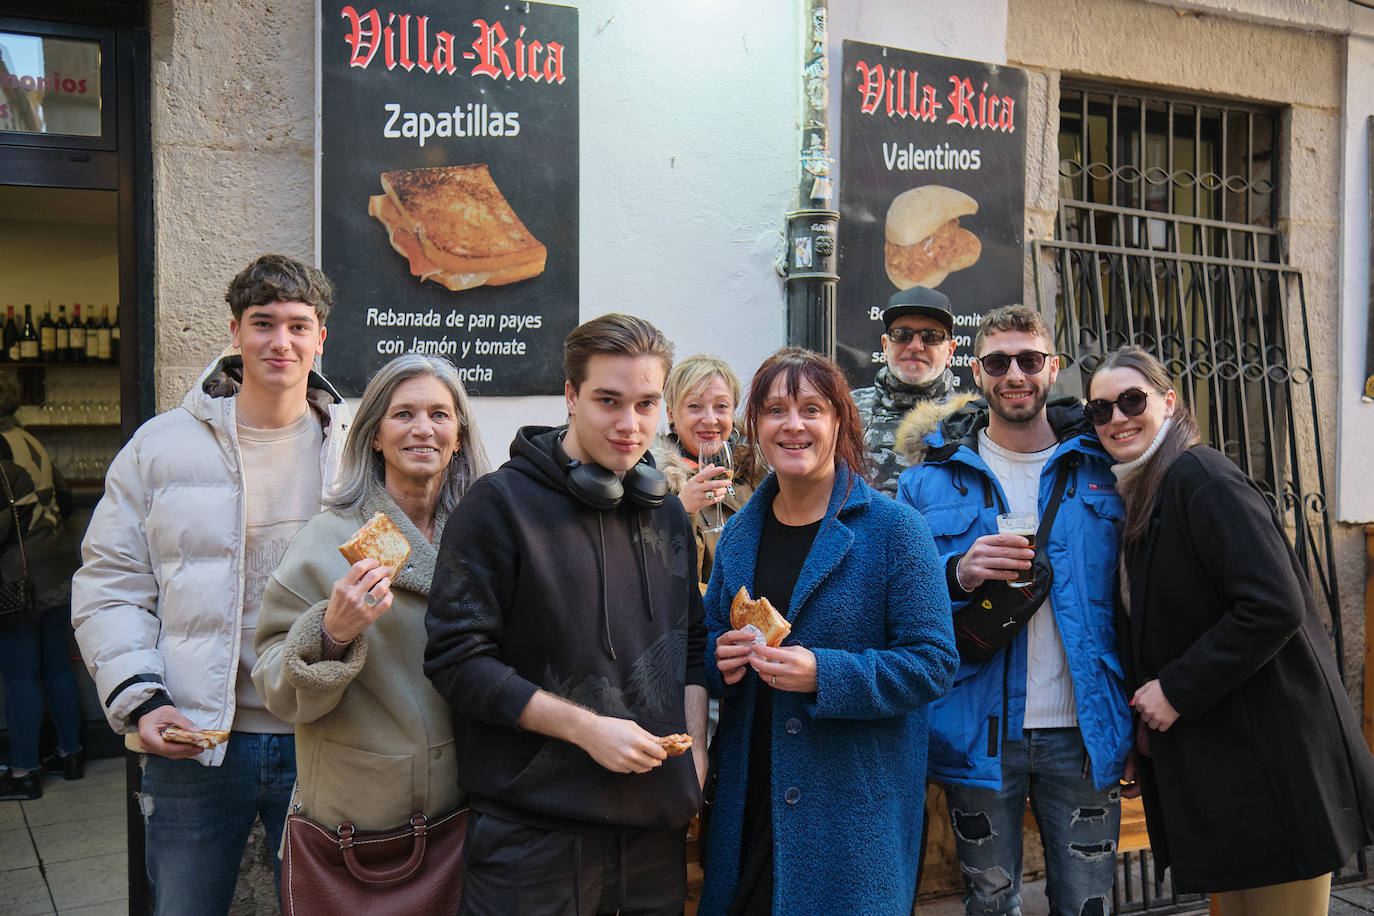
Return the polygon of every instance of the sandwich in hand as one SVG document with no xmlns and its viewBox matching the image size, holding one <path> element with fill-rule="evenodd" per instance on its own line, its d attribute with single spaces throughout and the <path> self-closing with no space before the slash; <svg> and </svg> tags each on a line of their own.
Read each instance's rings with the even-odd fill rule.
<svg viewBox="0 0 1374 916">
<path fill-rule="evenodd" d="M 745 587 L 741 587 L 732 601 L 731 610 L 731 624 L 734 629 L 742 629 L 748 626 L 752 626 L 761 632 L 767 645 L 774 648 L 778 647 L 791 631 L 791 624 L 779 614 L 766 597 L 755 600 L 751 599 Z"/>
<path fill-rule="evenodd" d="M 407 258 L 412 274 L 423 280 L 432 280 L 454 291 L 485 285 L 502 285 L 537 276 L 545 269 L 547 249 L 525 227 L 495 184 L 485 163 L 383 172 L 380 177 L 385 194 L 369 197 L 368 212 L 387 228 L 391 247 Z"/>
<path fill-rule="evenodd" d="M 918 286 L 934 289 L 952 272 L 971 266 L 981 255 L 981 243 L 975 235 L 959 226 L 959 217 L 977 213 L 978 204 L 972 197 L 958 190 L 940 185 L 927 185 L 908 190 L 896 196 L 889 207 L 886 219 L 885 265 L 889 279 L 899 290 Z"/>
<path fill-rule="evenodd" d="M 229 730 L 187 730 L 174 725 L 169 725 L 161 730 L 160 737 L 166 742 L 192 745 L 204 749 L 209 749 L 228 740 L 230 734 Z"/>
<path fill-rule="evenodd" d="M 656 737 L 656 741 L 664 748 L 668 756 L 677 756 L 682 754 L 692 747 L 693 739 L 689 734 L 673 734 L 665 736 Z"/>
<path fill-rule="evenodd" d="M 410 546 L 404 535 L 385 513 L 378 512 L 338 549 L 350 565 L 366 557 L 374 558 L 382 565 L 397 573 L 403 567 L 410 553 Z"/>
</svg>

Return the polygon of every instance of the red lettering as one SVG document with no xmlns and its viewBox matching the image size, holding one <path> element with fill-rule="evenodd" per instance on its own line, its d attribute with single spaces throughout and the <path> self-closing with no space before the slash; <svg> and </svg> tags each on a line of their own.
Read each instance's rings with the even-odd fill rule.
<svg viewBox="0 0 1374 916">
<path fill-rule="evenodd" d="M 543 69 L 544 80 L 551 84 L 563 84 L 566 79 L 563 66 L 565 46 L 556 42 L 550 42 L 545 46 L 546 53 Z"/>
<path fill-rule="evenodd" d="M 456 72 L 455 35 L 446 31 L 439 31 L 435 37 L 435 46 L 433 58 L 433 66 L 436 73 L 451 75 Z"/>
<path fill-rule="evenodd" d="M 938 118 L 938 110 L 944 106 L 938 99 L 936 86 L 929 84 L 922 86 L 922 99 L 920 109 L 920 116 L 923 121 L 934 121 Z"/>
<path fill-rule="evenodd" d="M 949 81 L 954 87 L 950 92 L 947 97 L 953 110 L 947 118 L 945 123 L 951 123 L 966 127 L 978 127 L 976 110 L 972 101 L 973 95 L 973 89 L 970 81 L 956 76 L 950 76 Z"/>
<path fill-rule="evenodd" d="M 396 18 L 395 13 L 389 14 L 387 27 L 383 30 L 384 52 L 384 62 L 388 71 L 393 70 L 396 66 L 394 33 L 391 24 Z"/>
<path fill-rule="evenodd" d="M 998 129 L 1004 132 L 1014 132 L 1015 128 L 1014 117 L 1014 99 L 1010 97 L 1002 97 L 1001 102 L 1002 109 L 998 119 Z"/>
<path fill-rule="evenodd" d="M 418 28 L 418 65 L 422 71 L 429 73 L 432 69 L 432 65 L 426 57 L 428 16 L 417 16 Z"/>
<path fill-rule="evenodd" d="M 400 33 L 401 37 L 399 65 L 408 72 L 414 68 L 415 63 L 411 56 L 410 43 L 410 28 L 411 14 L 402 14 L 400 18 Z"/>
<path fill-rule="evenodd" d="M 490 24 L 481 19 L 473 20 L 472 24 L 478 31 L 478 38 L 471 44 L 477 60 L 472 69 L 471 75 L 476 76 L 480 75 L 489 76 L 494 79 L 502 77 L 510 81 L 514 73 L 504 47 L 509 39 L 500 21 Z M 465 53 L 465 58 L 471 57 Z"/>
<path fill-rule="evenodd" d="M 527 75 L 525 67 L 525 48 L 524 35 L 526 31 L 526 26 L 521 25 L 520 29 L 514 45 L 515 55 L 515 68 L 517 79 L 523 81 Z"/>
<path fill-rule="evenodd" d="M 882 100 L 885 93 L 885 75 L 881 64 L 870 67 L 861 60 L 855 65 L 861 75 L 861 82 L 858 88 L 861 97 L 860 110 L 863 114 L 874 114 Z"/>
<path fill-rule="evenodd" d="M 351 33 L 344 38 L 352 49 L 349 66 L 353 68 L 366 68 L 370 63 L 377 49 L 376 41 L 380 28 L 380 19 L 375 8 L 362 18 L 351 5 L 343 8 L 340 16 L 350 20 Z M 365 19 L 368 27 L 362 26 Z M 86 91 L 83 84 L 82 91 Z"/>
</svg>

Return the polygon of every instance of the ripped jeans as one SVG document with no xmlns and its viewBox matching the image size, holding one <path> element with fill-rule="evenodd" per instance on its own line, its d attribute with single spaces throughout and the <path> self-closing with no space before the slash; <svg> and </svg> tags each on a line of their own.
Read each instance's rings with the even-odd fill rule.
<svg viewBox="0 0 1374 916">
<path fill-rule="evenodd" d="M 195 758 L 173 760 L 150 754 L 143 754 L 141 798 L 145 822 L 147 871 L 155 900 L 155 916 L 226 914 L 230 908 L 245 846 L 255 819 L 262 816 L 279 896 L 281 864 L 278 853 L 295 777 L 294 736 L 233 731 L 220 767 L 204 767 Z"/>
<path fill-rule="evenodd" d="M 1004 741 L 1001 751 L 1003 789 L 997 790 L 951 784 L 945 786 L 965 888 L 965 911 L 972 916 L 1019 916 L 1021 900 L 1022 840 L 1023 816 L 1027 795 L 1040 830 L 1046 865 L 1046 891 L 1053 916 L 1109 916 L 1121 814 L 1118 785 L 1095 789 L 1082 738 L 1077 728 L 1025 730 L 1022 741 Z"/>
</svg>

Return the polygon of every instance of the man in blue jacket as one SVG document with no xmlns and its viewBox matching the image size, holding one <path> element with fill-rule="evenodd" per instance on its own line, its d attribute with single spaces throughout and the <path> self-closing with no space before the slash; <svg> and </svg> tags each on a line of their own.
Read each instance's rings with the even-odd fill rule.
<svg viewBox="0 0 1374 916">
<path fill-rule="evenodd" d="M 1022 819 L 1028 796 L 1041 832 L 1052 913 L 1064 916 L 1108 913 L 1120 819 L 1120 779 L 1129 742 L 1130 720 L 1113 633 L 1112 586 L 1117 544 L 1114 522 L 1122 512 L 1108 458 L 1086 423 L 1077 399 L 1048 397 L 1059 370 L 1048 327 L 1037 311 L 1024 306 L 1007 306 L 987 313 L 975 338 L 974 380 L 984 397 L 953 412 L 935 429 L 907 431 L 924 440 L 924 461 L 901 474 L 898 498 L 925 514 L 941 556 L 955 613 L 983 602 L 978 588 L 991 580 L 1016 581 L 1026 575 L 1038 550 L 1053 572 L 1048 597 L 1012 641 L 986 661 L 963 660 L 951 692 L 931 707 L 930 776 L 944 784 L 966 888 L 965 905 L 968 914 L 1017 914 L 1021 901 Z M 1033 550 L 1024 536 L 997 533 L 997 514 L 1028 511 L 1040 519 L 1057 495 L 1058 505 L 1048 537 Z"/>
</svg>

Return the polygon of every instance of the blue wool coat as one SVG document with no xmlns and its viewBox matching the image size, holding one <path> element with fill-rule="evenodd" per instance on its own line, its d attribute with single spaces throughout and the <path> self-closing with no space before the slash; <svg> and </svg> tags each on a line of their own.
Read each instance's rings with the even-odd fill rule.
<svg viewBox="0 0 1374 916">
<path fill-rule="evenodd" d="M 944 577 L 929 530 L 921 514 L 879 494 L 841 464 L 824 521 L 805 562 L 785 615 L 794 626 L 784 645 L 802 644 L 816 654 L 818 688 L 813 695 L 776 690 L 773 701 L 771 806 L 774 834 L 774 914 L 908 914 L 914 897 L 925 789 L 928 703 L 948 691 L 958 662 Z M 701 916 L 723 914 L 734 896 L 738 877 L 751 728 L 758 676 L 749 668 L 741 682 L 727 688 L 715 663 L 715 640 L 730 627 L 730 602 L 741 585 L 753 590 L 755 563 L 764 519 L 779 486 L 771 475 L 728 525 L 720 541 L 706 599 L 708 638 L 705 669 L 712 694 L 723 698 L 718 732 L 720 770 L 707 848 Z"/>
</svg>

